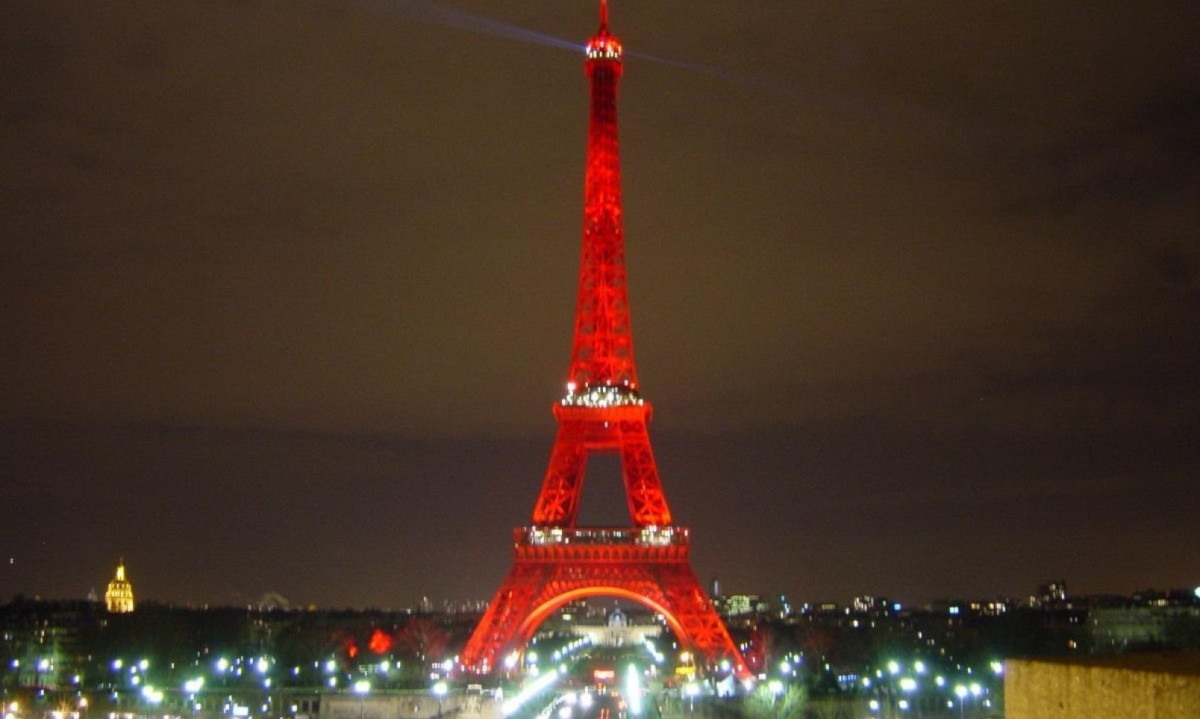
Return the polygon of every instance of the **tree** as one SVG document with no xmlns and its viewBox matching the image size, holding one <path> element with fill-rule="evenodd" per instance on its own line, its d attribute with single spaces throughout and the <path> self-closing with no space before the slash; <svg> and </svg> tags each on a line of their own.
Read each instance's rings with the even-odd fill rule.
<svg viewBox="0 0 1200 719">
<path fill-rule="evenodd" d="M 803 686 L 798 684 L 783 685 L 772 682 L 759 683 L 754 692 L 744 698 L 742 715 L 747 719 L 801 719 L 808 700 L 807 692 Z"/>
<path fill-rule="evenodd" d="M 447 632 L 435 621 L 429 617 L 418 616 L 410 620 L 396 635 L 396 643 L 397 649 L 418 660 L 423 664 L 441 659 L 447 646 L 449 639 Z"/>
</svg>

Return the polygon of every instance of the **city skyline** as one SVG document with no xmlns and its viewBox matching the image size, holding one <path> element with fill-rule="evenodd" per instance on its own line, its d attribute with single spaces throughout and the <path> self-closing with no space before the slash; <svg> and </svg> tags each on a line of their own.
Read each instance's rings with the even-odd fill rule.
<svg viewBox="0 0 1200 719">
<path fill-rule="evenodd" d="M 565 383 L 581 226 L 587 88 L 577 52 L 594 28 L 594 0 L 538 8 L 420 1 L 217 5 L 200 1 L 84 6 L 54 0 L 14 10 L 0 65 L 13 82 L 3 107 L 3 230 L 0 474 L 4 475 L 0 596 L 82 597 L 123 556 L 140 599 L 234 605 L 276 591 L 298 605 L 400 607 L 418 592 L 436 599 L 488 597 L 510 564 L 511 528 L 528 522 L 555 429 L 549 410 Z M 693 565 L 702 582 L 718 576 L 730 593 L 776 593 L 816 599 L 885 593 L 909 605 L 937 597 L 1017 596 L 1058 577 L 1081 594 L 1195 586 L 1200 435 L 1200 159 L 1196 154 L 1200 64 L 1189 61 L 1200 9 L 1180 1 L 1143 8 L 1046 2 L 817 6 L 704 2 L 612 3 L 627 55 L 620 105 L 630 292 L 643 394 L 657 409 L 650 430 L 676 522 L 693 530 Z M 627 521 L 610 464 L 592 470 L 582 510 L 586 524 Z"/>
<path fill-rule="evenodd" d="M 1160 601 L 1183 602 L 1200 601 L 1200 586 L 1190 587 L 1145 586 L 1117 592 L 1077 593 L 1062 578 L 1040 583 L 1022 592 L 984 596 L 930 596 L 917 603 L 899 602 L 884 588 L 851 596 L 792 596 L 768 589 L 755 592 L 724 592 L 719 577 L 714 577 L 705 590 L 713 600 L 760 600 L 775 611 L 827 613 L 830 607 L 849 612 L 867 613 L 874 611 L 890 614 L 900 610 L 928 610 L 961 604 L 980 605 L 975 609 L 966 609 L 986 614 L 994 613 L 992 604 L 1003 604 L 1009 609 L 1017 607 L 1048 607 L 1073 606 L 1083 608 L 1098 600 L 1102 607 L 1118 597 L 1153 605 Z M 464 613 L 482 612 L 487 606 L 487 597 L 442 597 L 437 604 L 425 594 L 412 594 L 408 600 L 386 605 L 356 606 L 325 606 L 293 604 L 289 598 L 269 590 L 258 597 L 247 597 L 243 603 L 199 603 L 151 598 L 145 599 L 151 605 L 208 608 L 214 609 L 243 606 L 270 609 L 360 610 L 397 612 Z M 109 604 L 115 582 L 109 581 L 107 594 L 91 587 L 86 595 L 49 597 L 33 596 L 18 592 L 11 596 L 0 596 L 0 605 L 16 599 L 55 602 L 91 601 L 100 604 Z M 610 605 L 622 611 L 654 613 L 651 609 L 626 599 L 598 596 L 579 600 L 594 607 Z M 125 566 L 122 562 L 117 565 L 115 580 L 127 597 L 132 592 L 132 584 L 125 576 Z M 131 598 L 127 606 L 114 609 L 110 603 L 109 612 L 133 612 Z M 745 613 L 758 612 L 747 603 Z"/>
</svg>

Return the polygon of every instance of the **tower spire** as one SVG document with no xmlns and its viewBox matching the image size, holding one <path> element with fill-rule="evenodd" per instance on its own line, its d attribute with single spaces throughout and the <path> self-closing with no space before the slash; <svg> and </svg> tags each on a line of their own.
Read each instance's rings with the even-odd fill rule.
<svg viewBox="0 0 1200 719">
<path fill-rule="evenodd" d="M 613 386 L 633 390 L 637 387 L 627 289 L 621 201 L 621 181 L 616 99 L 618 82 L 622 73 L 622 48 L 618 39 L 608 32 L 608 1 L 600 0 L 600 30 L 588 41 L 585 70 L 590 86 L 590 108 L 586 162 L 583 242 L 572 354 L 568 377 L 568 395 L 595 386 Z"/>
</svg>

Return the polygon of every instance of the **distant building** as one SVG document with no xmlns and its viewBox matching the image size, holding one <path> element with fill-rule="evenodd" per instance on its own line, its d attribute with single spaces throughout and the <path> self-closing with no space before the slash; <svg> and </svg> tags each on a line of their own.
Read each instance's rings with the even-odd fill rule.
<svg viewBox="0 0 1200 719">
<path fill-rule="evenodd" d="M 713 601 L 718 615 L 727 620 L 734 619 L 750 619 L 759 614 L 766 614 L 770 612 L 770 602 L 759 595 L 735 594 L 729 595 L 714 596 Z"/>
<path fill-rule="evenodd" d="M 794 609 L 787 596 L 782 594 L 777 597 L 776 604 L 776 614 L 779 618 L 784 619 L 790 618 L 794 613 Z"/>
<path fill-rule="evenodd" d="M 108 613 L 126 613 L 133 612 L 135 607 L 134 596 L 131 583 L 126 579 L 123 558 L 117 567 L 114 579 L 109 582 L 105 595 L 105 602 Z"/>
<path fill-rule="evenodd" d="M 630 622 L 628 616 L 619 609 L 614 609 L 609 615 L 603 625 L 577 624 L 571 627 L 571 631 L 577 636 L 589 636 L 593 645 L 615 647 L 640 645 L 647 638 L 658 637 L 664 629 L 660 624 L 652 622 L 637 624 Z"/>
<path fill-rule="evenodd" d="M 1037 594 L 1030 599 L 1033 606 L 1050 606 L 1065 603 L 1068 598 L 1066 585 L 1065 581 L 1060 579 L 1043 584 L 1038 586 Z"/>
<path fill-rule="evenodd" d="M 885 616 L 895 613 L 899 608 L 899 604 L 893 602 L 885 598 L 868 595 L 862 595 L 853 599 L 852 604 L 852 612 L 859 614 L 865 614 L 879 616 Z"/>
<path fill-rule="evenodd" d="M 939 599 L 931 602 L 928 606 L 929 611 L 950 616 L 999 616 L 1004 615 L 1011 611 L 1017 606 L 1016 602 L 1006 599 L 983 600 L 945 599 Z M 1038 608 L 1051 608 L 1032 603 L 1029 605 Z"/>
<path fill-rule="evenodd" d="M 1095 609 L 1090 612 L 1089 619 L 1093 651 L 1122 652 L 1152 648 L 1200 648 L 1200 606 L 1151 605 Z"/>
</svg>

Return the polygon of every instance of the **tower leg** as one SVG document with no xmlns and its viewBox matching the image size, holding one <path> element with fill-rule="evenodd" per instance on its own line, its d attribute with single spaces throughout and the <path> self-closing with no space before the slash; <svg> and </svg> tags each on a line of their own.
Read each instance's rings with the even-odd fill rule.
<svg viewBox="0 0 1200 719">
<path fill-rule="evenodd" d="M 562 422 L 559 426 L 546 475 L 533 513 L 533 524 L 537 526 L 573 527 L 576 523 L 586 468 L 587 453 L 584 441 L 586 430 L 580 422 Z"/>
<path fill-rule="evenodd" d="M 636 527 L 671 525 L 671 516 L 661 484 L 650 442 L 645 418 L 619 422 L 621 460 L 629 509 Z"/>
<path fill-rule="evenodd" d="M 545 586 L 552 566 L 518 562 L 514 565 L 496 593 L 469 640 L 460 658 L 460 663 L 472 673 L 489 674 L 500 668 L 498 664 L 515 646 L 519 628 L 532 613 L 535 599 Z"/>
<path fill-rule="evenodd" d="M 561 421 L 548 467 L 533 515 L 533 525 L 538 526 L 575 527 L 577 519 L 588 457 L 594 451 L 611 451 L 619 453 L 629 512 L 634 526 L 670 526 L 672 518 L 661 484 L 649 437 L 645 415 L 639 411 L 624 413 L 633 416 L 610 420 L 596 419 Z"/>
</svg>

